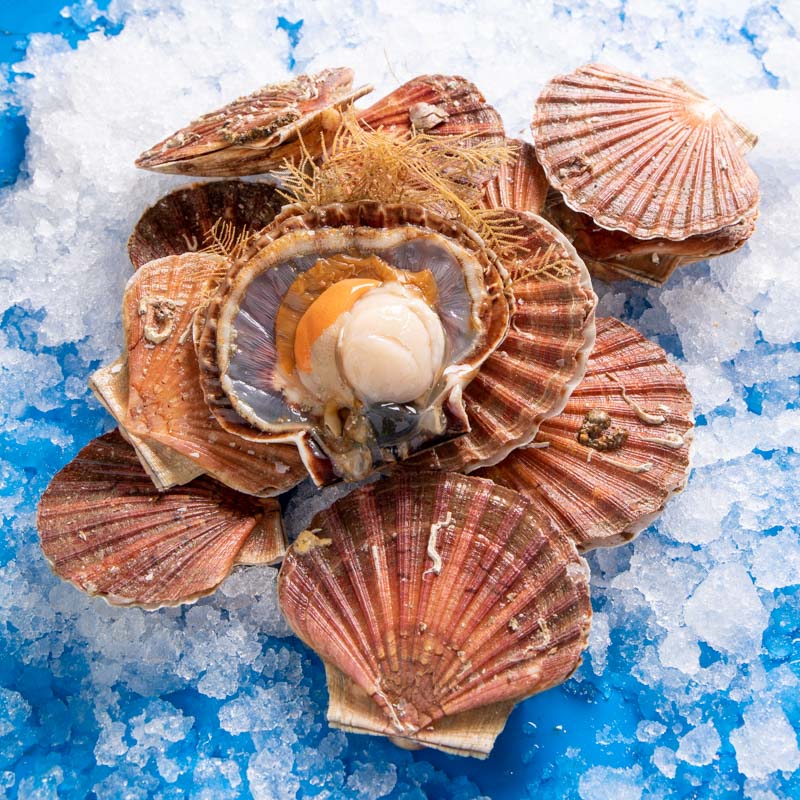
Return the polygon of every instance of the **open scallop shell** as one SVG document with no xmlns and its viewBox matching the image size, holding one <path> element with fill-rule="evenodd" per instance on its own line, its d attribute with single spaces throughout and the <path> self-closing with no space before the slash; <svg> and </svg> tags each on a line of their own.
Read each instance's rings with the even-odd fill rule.
<svg viewBox="0 0 800 800">
<path fill-rule="evenodd" d="M 137 271 L 128 283 L 123 300 L 123 323 L 126 334 L 129 390 L 124 425 L 125 431 L 149 442 L 156 442 L 173 450 L 228 486 L 248 494 L 271 496 L 287 490 L 307 476 L 296 448 L 291 444 L 269 444 L 245 441 L 220 427 L 206 406 L 199 381 L 199 371 L 191 333 L 194 312 L 207 293 L 209 283 L 219 279 L 228 262 L 210 254 L 187 253 L 179 256 L 170 256 L 147 263 Z"/>
<path fill-rule="evenodd" d="M 285 202 L 274 186 L 269 184 L 234 180 L 224 180 L 191 184 L 175 190 L 160 199 L 141 216 L 128 242 L 128 253 L 135 269 L 148 262 L 169 255 L 201 250 L 208 245 L 213 229 L 219 237 L 233 242 L 261 229 L 270 223 Z"/>
<path fill-rule="evenodd" d="M 519 239 L 516 248 L 503 258 L 511 274 L 514 308 L 507 335 L 463 392 L 471 431 L 460 438 L 440 445 L 414 459 L 413 463 L 431 468 L 470 472 L 482 466 L 498 462 L 512 450 L 531 441 L 543 420 L 561 412 L 571 392 L 582 378 L 595 337 L 594 310 L 596 299 L 587 270 L 566 238 L 550 224 L 534 215 L 506 210 L 507 215 L 517 218 Z"/>
<path fill-rule="evenodd" d="M 460 250 L 475 265 L 475 280 L 482 282 L 481 328 L 476 346 L 448 377 L 445 414 L 461 434 L 465 429 L 461 389 L 506 334 L 510 313 L 506 271 L 478 237 L 462 225 L 417 206 L 362 202 L 319 207 L 306 212 L 299 207 L 289 207 L 251 244 L 249 252 L 227 273 L 225 281 L 200 314 L 194 331 L 205 400 L 223 427 L 253 441 L 293 441 L 300 449 L 305 465 L 317 483 L 324 483 L 338 479 L 330 461 L 319 446 L 314 421 L 286 403 L 275 377 L 276 352 L 273 327 L 252 321 L 257 315 L 249 310 L 252 303 L 262 318 L 272 320 L 284 294 L 297 275 L 312 266 L 322 254 L 348 252 L 383 254 L 392 264 L 411 271 L 424 268 L 426 241 L 442 240 L 454 259 Z M 236 375 L 226 375 L 234 328 L 236 334 L 237 358 L 246 362 Z M 276 423 L 260 422 L 251 410 L 257 403 L 274 412 Z M 421 242 L 422 253 L 415 255 L 415 241 Z M 388 451 L 381 451 L 387 460 L 395 460 Z M 253 285 L 256 299 L 247 299 Z M 240 319 L 245 328 L 235 329 Z"/>
<path fill-rule="evenodd" d="M 549 186 L 546 175 L 536 158 L 534 149 L 530 144 L 518 139 L 506 139 L 507 143 L 515 148 L 514 159 L 509 163 L 501 165 L 496 175 L 483 186 L 482 206 L 491 209 L 508 208 L 540 215 L 544 208 Z"/>
<path fill-rule="evenodd" d="M 372 129 L 382 129 L 405 134 L 413 130 L 433 135 L 466 137 L 466 141 L 494 141 L 499 144 L 503 142 L 505 134 L 501 117 L 474 84 L 460 76 L 436 75 L 424 75 L 413 78 L 368 108 L 358 112 L 359 122 Z"/>
<path fill-rule="evenodd" d="M 347 68 L 333 68 L 311 75 L 301 75 L 285 83 L 268 85 L 217 110 L 202 116 L 145 152 L 137 159 L 136 166 L 154 171 L 199 176 L 228 177 L 264 173 L 279 167 L 285 159 L 299 159 L 304 146 L 313 154 L 321 152 L 323 135 L 336 131 L 341 118 L 339 110 L 370 91 L 371 86 L 352 90 L 353 72 Z"/>
<path fill-rule="evenodd" d="M 109 603 L 153 608 L 191 602 L 214 591 L 237 563 L 273 563 L 282 557 L 285 543 L 278 501 L 249 499 L 204 477 L 169 492 L 159 492 L 140 465 L 134 449 L 115 431 L 95 439 L 55 476 L 39 503 L 38 521 L 42 550 L 56 573 L 90 594 L 103 596 Z"/>
<path fill-rule="evenodd" d="M 755 211 L 759 200 L 758 180 L 743 155 L 756 143 L 756 137 L 697 92 L 676 79 L 646 80 L 603 65 L 590 64 L 549 81 L 537 100 L 532 130 L 536 152 L 552 186 L 562 193 L 568 207 L 589 215 L 602 228 L 623 231 L 639 239 L 660 238 L 679 240 L 735 224 Z"/>
<path fill-rule="evenodd" d="M 604 318 L 597 321 L 597 339 L 584 378 L 572 394 L 562 414 L 544 423 L 532 447 L 515 451 L 501 463 L 478 474 L 526 494 L 538 509 L 575 540 L 580 550 L 621 544 L 633 538 L 659 515 L 670 496 L 684 487 L 688 474 L 693 423 L 691 398 L 681 371 L 667 361 L 663 350 L 617 319 Z M 628 434 L 622 444 L 603 453 L 577 440 L 588 413 L 599 409 L 609 414 L 612 429 Z"/>
<path fill-rule="evenodd" d="M 622 231 L 611 231 L 600 227 L 587 215 L 574 211 L 565 204 L 561 193 L 551 190 L 548 196 L 545 216 L 567 235 L 593 275 L 605 280 L 633 279 L 655 286 L 661 286 L 678 267 L 714 256 L 732 252 L 743 246 L 755 230 L 756 212 L 731 225 L 710 233 L 697 235 L 678 241 L 663 238 L 637 239 Z"/>
<path fill-rule="evenodd" d="M 314 533 L 304 531 L 288 552 L 279 576 L 279 602 L 288 622 L 300 638 L 319 653 L 326 665 L 330 690 L 329 723 L 347 730 L 385 735 L 403 745 L 424 745 L 463 755 L 486 757 L 515 702 L 564 681 L 577 667 L 588 636 L 591 613 L 587 567 L 568 538 L 555 529 L 521 495 L 487 481 L 456 474 L 420 472 L 384 480 L 354 492 L 314 518 Z"/>
</svg>

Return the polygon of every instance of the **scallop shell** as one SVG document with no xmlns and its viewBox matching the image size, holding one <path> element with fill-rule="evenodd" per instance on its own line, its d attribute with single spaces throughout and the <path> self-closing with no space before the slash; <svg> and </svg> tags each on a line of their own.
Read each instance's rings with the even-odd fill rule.
<svg viewBox="0 0 800 800">
<path fill-rule="evenodd" d="M 305 531 L 288 551 L 278 579 L 279 604 L 291 627 L 325 661 L 330 687 L 329 723 L 347 730 L 385 735 L 405 745 L 424 745 L 459 754 L 486 757 L 515 702 L 562 682 L 576 669 L 587 640 L 591 614 L 587 567 L 569 539 L 548 523 L 522 496 L 487 481 L 456 474 L 422 472 L 384 480 L 356 491 L 315 517 L 312 524 L 316 534 Z"/>
<path fill-rule="evenodd" d="M 218 323 L 238 296 L 254 277 L 263 274 L 270 278 L 258 299 L 259 313 L 279 302 L 298 270 L 306 269 L 316 261 L 323 243 L 338 252 L 352 247 L 366 252 L 379 247 L 378 237 L 381 231 L 392 230 L 398 234 L 389 244 L 401 246 L 405 237 L 416 237 L 428 233 L 447 237 L 477 260 L 477 269 L 487 290 L 481 316 L 484 328 L 478 347 L 468 357 L 470 371 L 474 373 L 506 334 L 510 312 L 503 268 L 478 237 L 459 223 L 445 219 L 419 206 L 362 202 L 319 207 L 305 213 L 300 207 L 289 207 L 251 244 L 250 251 L 228 273 L 224 283 L 199 315 L 196 327 L 196 345 L 201 372 L 201 382 L 207 403 L 223 427 L 243 437 L 258 441 L 293 441 L 299 448 L 307 469 L 318 484 L 330 482 L 340 477 L 311 435 L 315 424 L 287 406 L 275 387 L 272 369 L 276 356 L 271 329 L 250 323 L 247 330 L 237 332 L 238 352 L 245 352 L 243 342 L 253 352 L 252 363 L 247 365 L 254 389 L 264 395 L 282 414 L 286 421 L 269 427 L 256 428 L 245 402 L 234 402 L 225 384 L 225 361 L 229 350 Z M 456 433 L 463 433 L 463 409 L 460 405 L 460 390 L 454 385 L 455 401 L 447 403 L 445 412 Z M 279 261 L 292 264 L 292 272 L 285 277 L 273 267 Z M 462 381 L 472 376 L 464 370 L 453 374 L 453 380 Z"/>
<path fill-rule="evenodd" d="M 505 136 L 504 127 L 500 116 L 474 84 L 460 76 L 436 75 L 422 75 L 410 80 L 368 108 L 358 112 L 359 122 L 366 127 L 404 133 L 414 130 L 432 135 L 451 136 L 465 136 L 474 141 L 503 143 Z"/>
<path fill-rule="evenodd" d="M 125 429 L 128 403 L 129 389 L 127 357 L 123 355 L 110 364 L 97 370 L 89 377 L 89 386 L 103 406 L 114 419 L 118 426 L 121 434 L 134 449 L 143 467 L 159 491 L 164 491 L 177 485 L 183 485 L 204 474 L 196 462 L 155 441 L 148 441 Z"/>
<path fill-rule="evenodd" d="M 515 305 L 507 335 L 464 391 L 464 399 L 471 430 L 463 437 L 440 445 L 414 459 L 413 464 L 438 469 L 470 472 L 482 466 L 497 463 L 512 450 L 531 441 L 543 420 L 560 413 L 573 389 L 582 378 L 595 336 L 594 311 L 596 299 L 588 272 L 572 246 L 560 232 L 540 217 L 506 209 L 508 216 L 515 216 L 520 226 L 518 247 L 504 259 L 511 274 Z"/>
<path fill-rule="evenodd" d="M 203 471 L 238 491 L 261 496 L 275 495 L 287 490 L 307 476 L 296 448 L 291 444 L 269 444 L 245 441 L 220 427 L 206 406 L 199 381 L 199 370 L 191 336 L 193 313 L 205 295 L 208 282 L 218 278 L 227 262 L 219 257 L 207 254 L 188 253 L 151 261 L 139 269 L 130 280 L 123 299 L 123 322 L 126 333 L 129 391 L 124 424 L 126 432 L 167 447 L 193 462 Z"/>
<path fill-rule="evenodd" d="M 232 240 L 254 233 L 270 223 L 285 202 L 273 184 L 223 180 L 190 184 L 173 191 L 160 199 L 141 216 L 128 242 L 128 253 L 135 269 L 148 262 L 169 255 L 197 251 L 208 245 L 211 231 L 220 221 L 227 229 L 220 232 Z"/>
<path fill-rule="evenodd" d="M 507 139 L 506 142 L 514 147 L 515 151 L 513 161 L 500 167 L 498 173 L 483 186 L 482 207 L 491 209 L 508 208 L 540 215 L 544 208 L 548 190 L 548 179 L 536 158 L 534 149 L 530 144 L 518 139 Z"/>
<path fill-rule="evenodd" d="M 237 494 L 205 477 L 170 492 L 159 492 L 143 470 L 132 447 L 115 431 L 95 439 L 55 476 L 39 503 L 38 521 L 42 550 L 56 573 L 90 594 L 102 596 L 114 605 L 137 605 L 148 608 L 191 602 L 214 591 L 239 561 L 273 563 L 282 557 L 285 545 L 278 501 L 260 501 Z"/>
<path fill-rule="evenodd" d="M 550 80 L 538 98 L 532 127 L 536 153 L 552 186 L 561 192 L 569 208 L 589 215 L 602 228 L 623 231 L 639 239 L 660 238 L 679 240 L 732 225 L 755 211 L 759 200 L 758 181 L 743 155 L 755 145 L 756 137 L 697 92 L 675 79 L 646 80 L 603 65 L 591 64 Z"/>
<path fill-rule="evenodd" d="M 532 447 L 515 451 L 503 462 L 478 474 L 525 494 L 551 522 L 572 537 L 581 551 L 625 543 L 650 524 L 661 512 L 670 496 L 682 489 L 688 476 L 692 435 L 692 400 L 681 371 L 668 362 L 663 350 L 617 319 L 605 318 L 597 321 L 597 339 L 583 380 L 575 390 L 561 415 L 543 424 Z M 611 429 L 628 434 L 621 446 L 603 451 L 581 444 L 577 439 L 588 413 L 599 409 L 610 415 Z"/>
<path fill-rule="evenodd" d="M 731 225 L 708 234 L 702 234 L 677 241 L 662 238 L 648 239 L 637 239 L 621 231 L 610 231 L 596 225 L 590 216 L 572 210 L 564 203 L 561 194 L 552 190 L 548 196 L 545 216 L 567 235 L 593 275 L 605 280 L 618 280 L 633 279 L 655 286 L 661 286 L 678 267 L 714 256 L 732 252 L 743 246 L 755 230 L 756 212 Z"/>
<path fill-rule="evenodd" d="M 333 68 L 311 75 L 301 75 L 287 82 L 268 85 L 217 110 L 202 116 L 145 152 L 137 159 L 136 166 L 153 171 L 201 176 L 227 177 L 263 173 L 280 167 L 284 159 L 297 159 L 301 154 L 304 146 L 313 154 L 322 151 L 321 141 L 325 133 L 335 131 L 340 121 L 340 110 L 370 91 L 371 86 L 352 90 L 353 72 L 347 68 Z"/>
</svg>

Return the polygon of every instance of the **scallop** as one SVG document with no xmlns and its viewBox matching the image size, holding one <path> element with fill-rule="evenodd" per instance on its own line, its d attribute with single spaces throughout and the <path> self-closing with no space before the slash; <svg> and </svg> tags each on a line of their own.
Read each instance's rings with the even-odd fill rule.
<svg viewBox="0 0 800 800">
<path fill-rule="evenodd" d="M 700 234 L 678 241 L 662 238 L 638 239 L 623 231 L 607 230 L 599 226 L 587 215 L 573 210 L 565 204 L 561 194 L 552 190 L 548 195 L 544 215 L 567 235 L 593 275 L 605 280 L 633 279 L 655 286 L 663 285 L 676 268 L 715 256 L 733 252 L 743 246 L 754 232 L 758 213 L 754 212 L 733 224 L 707 234 Z"/>
<path fill-rule="evenodd" d="M 537 100 L 532 127 L 536 154 L 552 186 L 562 194 L 567 207 L 590 216 L 600 228 L 622 231 L 638 239 L 682 240 L 733 225 L 754 214 L 759 200 L 758 180 L 744 156 L 755 145 L 756 137 L 698 92 L 676 79 L 646 80 L 603 65 L 591 64 L 549 81 Z"/>
<path fill-rule="evenodd" d="M 420 207 L 366 202 L 319 207 L 305 213 L 300 207 L 285 210 L 232 269 L 198 317 L 196 342 L 206 400 L 223 427 L 251 440 L 295 442 L 312 477 L 320 484 L 340 478 L 359 479 L 382 464 L 402 460 L 420 448 L 466 432 L 469 424 L 462 400 L 463 389 L 506 335 L 511 303 L 506 271 L 475 233 Z"/>
<path fill-rule="evenodd" d="M 595 336 L 594 310 L 596 301 L 587 269 L 567 239 L 549 223 L 534 215 L 502 209 L 505 215 L 516 221 L 516 246 L 504 255 L 504 264 L 509 271 L 514 299 L 512 314 L 507 333 L 462 393 L 470 429 L 465 436 L 440 444 L 413 460 L 415 466 L 468 472 L 499 461 L 515 448 L 528 444 L 534 437 L 542 421 L 561 412 L 571 392 L 582 378 Z"/>
<path fill-rule="evenodd" d="M 135 166 L 153 171 L 197 176 L 228 177 L 263 173 L 279 168 L 285 159 L 299 160 L 305 148 L 311 154 L 322 154 L 324 139 L 333 135 L 341 121 L 341 109 L 347 108 L 358 98 L 371 91 L 371 86 L 352 90 L 353 72 L 347 68 L 333 68 L 311 75 L 301 75 L 284 83 L 270 84 L 215 111 L 205 114 L 140 155 Z"/>
<path fill-rule="evenodd" d="M 528 448 L 518 449 L 496 466 L 477 473 L 524 494 L 551 523 L 571 536 L 581 551 L 623 544 L 649 525 L 662 511 L 668 499 L 683 488 L 688 476 L 693 429 L 692 400 L 681 371 L 667 360 L 664 350 L 618 319 L 606 318 L 597 321 L 597 339 L 583 380 L 573 392 L 562 414 L 542 424 L 535 442 Z"/>
<path fill-rule="evenodd" d="M 199 182 L 180 187 L 161 198 L 142 215 L 128 241 L 128 254 L 135 269 L 150 261 L 167 256 L 198 251 L 209 245 L 212 234 L 234 243 L 263 228 L 272 221 L 285 202 L 273 184 L 229 180 Z"/>
<path fill-rule="evenodd" d="M 289 550 L 278 578 L 280 608 L 296 634 L 319 654 L 325 663 L 329 692 L 328 721 L 348 731 L 385 735 L 402 746 L 427 746 L 463 755 L 487 757 L 515 702 L 563 682 L 577 667 L 587 642 L 591 613 L 587 567 L 570 540 L 520 494 L 484 480 L 453 473 L 415 473 L 383 480 L 352 493 L 313 519 L 312 531 L 303 532 Z"/>
<path fill-rule="evenodd" d="M 544 171 L 536 158 L 534 148 L 528 143 L 518 139 L 507 139 L 506 143 L 513 148 L 513 158 L 510 162 L 502 164 L 495 176 L 484 184 L 482 204 L 486 209 L 509 209 L 537 214 L 541 214 L 545 206 L 549 185 Z"/>
<path fill-rule="evenodd" d="M 115 431 L 91 441 L 76 457 L 54 477 L 39 503 L 38 524 L 42 548 L 55 573 L 89 594 L 102 596 L 111 604 L 155 608 L 191 602 L 214 591 L 238 563 L 263 564 L 279 561 L 286 549 L 278 501 L 247 498 L 205 477 L 166 492 L 159 492 L 139 463 L 135 450 Z"/>
<path fill-rule="evenodd" d="M 209 412 L 200 387 L 198 366 L 191 333 L 194 312 L 214 282 L 220 279 L 228 263 L 223 258 L 207 254 L 189 253 L 155 260 L 141 267 L 128 282 L 123 299 L 123 324 L 126 338 L 128 394 L 124 402 L 123 429 L 140 440 L 167 448 L 233 489 L 249 494 L 271 496 L 284 492 L 306 477 L 306 471 L 293 444 L 248 442 L 223 429 Z"/>
<path fill-rule="evenodd" d="M 440 75 L 423 75 L 416 77 L 402 85 L 368 108 L 357 112 L 360 124 L 376 130 L 380 129 L 402 133 L 421 132 L 438 136 L 462 136 L 467 143 L 477 141 L 502 143 L 505 137 L 502 118 L 473 83 L 460 76 Z"/>
</svg>

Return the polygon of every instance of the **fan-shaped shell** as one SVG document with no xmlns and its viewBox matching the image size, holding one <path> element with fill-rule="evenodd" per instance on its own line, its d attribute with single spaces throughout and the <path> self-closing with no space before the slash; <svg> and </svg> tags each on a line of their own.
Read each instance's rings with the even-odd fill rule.
<svg viewBox="0 0 800 800">
<path fill-rule="evenodd" d="M 301 156 L 303 145 L 312 153 L 321 152 L 321 138 L 338 127 L 340 118 L 339 110 L 370 91 L 371 86 L 352 90 L 353 71 L 347 68 L 333 68 L 311 75 L 301 75 L 284 83 L 268 85 L 213 112 L 207 113 L 140 155 L 135 166 L 153 171 L 201 176 L 228 177 L 268 172 L 279 167 L 286 158 L 295 159 Z"/>
<path fill-rule="evenodd" d="M 288 551 L 279 578 L 279 603 L 293 630 L 324 659 L 332 685 L 328 719 L 336 727 L 380 734 L 457 753 L 486 757 L 514 702 L 562 682 L 574 671 L 587 641 L 590 618 L 588 569 L 569 539 L 552 527 L 521 495 L 486 481 L 458 474 L 420 473 L 380 481 L 354 492 L 314 518 L 315 534 L 305 531 Z"/>
<path fill-rule="evenodd" d="M 465 136 L 468 140 L 502 143 L 505 137 L 504 127 L 500 116 L 474 84 L 460 76 L 436 75 L 424 75 L 413 78 L 368 108 L 358 112 L 358 119 L 361 124 L 373 129 L 381 129 L 405 133 L 415 130 L 433 135 L 450 136 Z"/>
<path fill-rule="evenodd" d="M 530 448 L 516 450 L 500 464 L 478 473 L 528 496 L 539 511 L 574 539 L 580 550 L 617 545 L 629 540 L 654 520 L 670 496 L 684 487 L 688 474 L 692 433 L 692 401 L 681 371 L 667 361 L 663 350 L 617 319 L 598 319 L 596 343 L 583 380 L 574 391 L 561 415 L 542 424 L 535 442 Z M 615 430 L 627 436 L 618 446 L 602 451 L 581 443 L 578 438 L 590 412 L 600 410 L 611 418 L 606 438 L 613 439 Z"/>
<path fill-rule="evenodd" d="M 285 545 L 278 501 L 249 499 L 204 477 L 169 492 L 159 492 L 140 465 L 132 447 L 115 431 L 95 439 L 55 476 L 39 503 L 38 521 L 42 550 L 56 573 L 90 594 L 103 596 L 109 603 L 153 608 L 190 602 L 214 591 L 244 555 L 245 562 L 272 563 L 281 558 Z"/>
<path fill-rule="evenodd" d="M 223 427 L 247 438 L 275 441 L 277 437 L 287 437 L 299 446 L 307 469 L 319 484 L 337 479 L 330 463 L 311 437 L 313 422 L 300 417 L 289 407 L 279 409 L 286 420 L 272 430 L 256 428 L 248 419 L 241 403 L 234 405 L 230 393 L 223 382 L 228 346 L 218 323 L 227 314 L 229 330 L 232 313 L 226 309 L 240 302 L 237 297 L 254 277 L 264 274 L 270 279 L 258 299 L 260 312 L 279 301 L 298 270 L 308 269 L 318 258 L 317 242 L 333 241 L 336 246 L 365 252 L 402 244 L 404 238 L 431 234 L 446 237 L 476 259 L 485 289 L 485 307 L 481 309 L 483 332 L 474 351 L 469 354 L 469 365 L 474 372 L 502 339 L 508 326 L 510 299 L 506 292 L 505 270 L 477 236 L 459 223 L 445 219 L 419 206 L 362 202 L 319 207 L 307 212 L 298 207 L 287 208 L 251 245 L 248 253 L 227 273 L 226 280 L 198 317 L 196 328 L 196 346 L 201 369 L 201 382 L 207 403 Z M 266 326 L 248 323 L 248 331 L 237 331 L 237 344 L 245 342 L 253 354 L 247 370 L 259 382 L 256 388 L 276 404 L 283 402 L 274 386 L 271 370 L 276 357 L 272 331 Z M 463 409 L 449 409 L 445 409 L 458 433 L 462 432 Z M 273 266 L 280 259 L 293 267 L 285 275 Z M 398 235 L 384 246 L 380 238 L 390 229 Z"/>
<path fill-rule="evenodd" d="M 150 261 L 170 255 L 198 251 L 208 244 L 212 230 L 217 226 L 218 236 L 233 241 L 257 231 L 269 224 L 285 202 L 274 185 L 234 180 L 224 180 L 191 184 L 175 190 L 160 199 L 141 216 L 128 242 L 128 253 L 135 269 Z"/>
<path fill-rule="evenodd" d="M 514 210 L 540 214 L 544 208 L 548 190 L 548 179 L 536 158 L 534 149 L 530 144 L 518 139 L 506 139 L 507 143 L 514 147 L 514 156 L 511 162 L 501 165 L 496 175 L 483 186 L 482 206 L 491 209 L 509 208 Z"/>
<path fill-rule="evenodd" d="M 549 223 L 533 215 L 505 210 L 518 220 L 520 238 L 516 247 L 504 260 L 510 271 L 515 304 L 507 335 L 464 391 L 465 405 L 471 428 L 469 434 L 440 445 L 416 458 L 413 463 L 437 469 L 469 471 L 501 460 L 513 449 L 531 441 L 543 420 L 561 412 L 572 390 L 582 378 L 595 336 L 594 311 L 596 299 L 587 270 L 567 239 Z"/>
<path fill-rule="evenodd" d="M 759 199 L 758 180 L 743 156 L 756 143 L 756 138 L 703 96 L 676 79 L 650 81 L 601 65 L 591 64 L 550 80 L 538 98 L 532 128 L 536 153 L 552 186 L 561 192 L 570 208 L 589 215 L 602 228 L 623 231 L 641 240 L 656 237 L 679 240 L 732 225 L 755 211 Z"/>
<path fill-rule="evenodd" d="M 637 239 L 622 231 L 611 231 L 600 227 L 587 215 L 572 210 L 564 203 L 561 194 L 552 190 L 548 195 L 545 216 L 567 235 L 593 275 L 605 280 L 633 279 L 655 286 L 661 286 L 678 267 L 714 256 L 735 251 L 745 244 L 755 230 L 756 212 L 731 225 L 710 233 L 697 235 L 678 241 L 661 238 Z"/>
<path fill-rule="evenodd" d="M 266 496 L 278 494 L 292 487 L 307 475 L 293 444 L 269 444 L 245 441 L 220 427 L 206 406 L 199 381 L 199 370 L 191 336 L 193 314 L 206 294 L 209 283 L 219 279 L 227 263 L 223 258 L 207 254 L 188 253 L 151 261 L 139 269 L 130 280 L 123 299 L 123 322 L 126 334 L 129 390 L 124 429 L 146 441 L 154 441 L 173 450 L 228 486 L 246 493 Z"/>
</svg>

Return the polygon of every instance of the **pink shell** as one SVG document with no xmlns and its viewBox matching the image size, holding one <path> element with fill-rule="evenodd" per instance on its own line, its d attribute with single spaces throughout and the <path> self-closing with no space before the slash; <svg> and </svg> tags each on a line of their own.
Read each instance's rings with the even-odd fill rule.
<svg viewBox="0 0 800 800">
<path fill-rule="evenodd" d="M 162 172 L 204 176 L 227 177 L 263 173 L 280 167 L 284 159 L 298 159 L 302 153 L 303 143 L 312 152 L 321 152 L 321 137 L 327 131 L 338 127 L 340 117 L 337 109 L 346 106 L 370 91 L 370 87 L 352 90 L 353 71 L 347 68 L 333 68 L 311 75 L 301 75 L 284 83 L 268 85 L 213 112 L 207 113 L 140 155 L 136 162 L 137 167 Z"/>
<path fill-rule="evenodd" d="M 313 519 L 316 535 L 306 531 L 289 550 L 279 577 L 279 603 L 292 629 L 325 660 L 332 699 L 327 718 L 337 727 L 381 734 L 458 753 L 483 757 L 488 753 L 514 702 L 562 682 L 574 671 L 587 640 L 591 612 L 587 568 L 568 538 L 549 525 L 521 495 L 486 481 L 462 475 L 424 472 L 385 480 L 356 491 Z M 350 688 L 330 683 L 343 674 Z M 372 699 L 366 709 L 361 701 L 365 695 Z"/>
<path fill-rule="evenodd" d="M 594 311 L 596 299 L 587 270 L 566 237 L 541 217 L 508 210 L 507 214 L 518 219 L 520 239 L 515 251 L 503 261 L 511 274 L 514 308 L 507 335 L 466 388 L 464 398 L 471 429 L 467 435 L 441 445 L 415 459 L 413 463 L 431 468 L 470 472 L 482 466 L 497 463 L 512 450 L 531 441 L 543 420 L 561 412 L 572 390 L 581 379 L 595 338 Z"/>
<path fill-rule="evenodd" d="M 485 208 L 496 209 L 506 208 L 540 215 L 544 208 L 548 190 L 547 178 L 536 158 L 534 148 L 529 144 L 519 139 L 507 139 L 508 143 L 515 146 L 516 151 L 512 162 L 501 166 L 497 174 L 484 185 L 482 204 Z"/>
<path fill-rule="evenodd" d="M 185 486 L 159 493 L 140 465 L 133 448 L 115 431 L 93 440 L 54 477 L 39 504 L 38 521 L 42 550 L 56 573 L 90 594 L 102 596 L 114 605 L 137 605 L 149 608 L 191 602 L 214 591 L 237 563 L 273 563 L 281 558 L 285 545 L 278 501 L 260 501 L 240 495 L 207 478 L 200 478 Z"/>
<path fill-rule="evenodd" d="M 758 180 L 743 156 L 755 143 L 757 138 L 696 91 L 675 79 L 647 80 L 601 65 L 591 64 L 549 81 L 537 100 L 532 128 L 536 153 L 552 186 L 562 193 L 569 208 L 589 215 L 601 227 L 625 232 L 639 239 L 660 237 L 676 240 L 711 232 L 733 224 L 754 212 L 759 200 Z"/>
<path fill-rule="evenodd" d="M 670 496 L 684 487 L 688 474 L 692 436 L 692 400 L 680 369 L 669 363 L 663 350 L 617 319 L 605 318 L 597 321 L 597 339 L 583 381 L 578 385 L 561 414 L 543 424 L 532 448 L 517 450 L 499 464 L 478 474 L 523 493 L 556 525 L 570 535 L 581 550 L 618 545 L 631 539 L 659 515 Z M 578 442 L 578 435 L 588 412 L 599 409 L 610 415 L 612 426 L 628 435 L 620 448 L 602 453 Z"/>
</svg>

